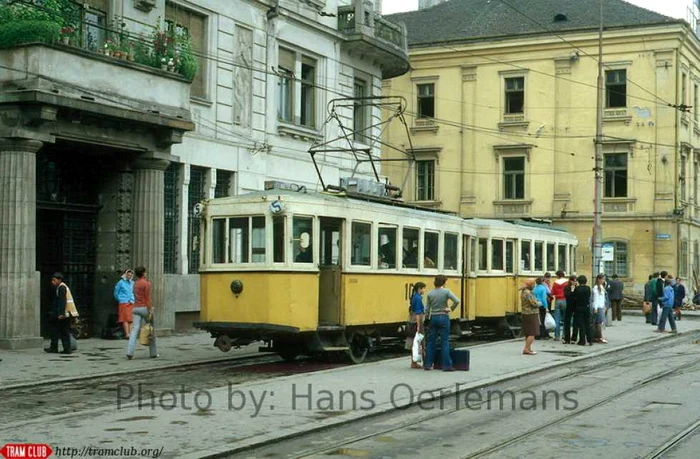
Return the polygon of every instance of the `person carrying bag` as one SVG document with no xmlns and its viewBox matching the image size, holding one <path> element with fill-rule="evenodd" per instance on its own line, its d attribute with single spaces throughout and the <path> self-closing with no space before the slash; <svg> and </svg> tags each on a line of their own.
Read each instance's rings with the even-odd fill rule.
<svg viewBox="0 0 700 459">
<path fill-rule="evenodd" d="M 152 324 L 154 319 L 151 295 L 151 284 L 146 278 L 146 267 L 139 267 L 135 269 L 135 275 L 137 279 L 134 285 L 134 293 L 135 301 L 133 311 L 133 329 L 129 339 L 126 354 L 127 358 L 131 360 L 134 354 L 137 338 L 141 344 L 148 345 L 150 357 L 155 358 L 159 357 L 156 345 L 156 339 Z"/>
</svg>

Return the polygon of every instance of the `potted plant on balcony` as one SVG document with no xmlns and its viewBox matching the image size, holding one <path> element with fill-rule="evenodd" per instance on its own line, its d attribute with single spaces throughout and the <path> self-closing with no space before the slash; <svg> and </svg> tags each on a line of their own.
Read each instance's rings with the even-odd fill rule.
<svg viewBox="0 0 700 459">
<path fill-rule="evenodd" d="M 74 36 L 75 32 L 75 28 L 74 28 L 70 26 L 65 26 L 61 28 L 60 33 L 60 39 L 63 44 L 66 45 L 70 44 L 71 38 Z"/>
</svg>

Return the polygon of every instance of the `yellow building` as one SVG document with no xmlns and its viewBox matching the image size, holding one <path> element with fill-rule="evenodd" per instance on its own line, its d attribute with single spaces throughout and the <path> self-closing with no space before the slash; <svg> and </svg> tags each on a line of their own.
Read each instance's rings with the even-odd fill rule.
<svg viewBox="0 0 700 459">
<path fill-rule="evenodd" d="M 576 234 L 581 242 L 577 257 L 577 272 L 590 275 L 594 196 L 594 168 L 599 10 L 597 0 L 507 2 L 472 0 L 453 0 L 425 10 L 389 16 L 392 21 L 405 23 L 408 29 L 411 72 L 384 82 L 384 95 L 404 96 L 408 103 L 408 120 L 416 163 L 385 161 L 383 171 L 395 185 L 406 181 L 404 199 L 471 217 L 514 219 L 527 217 L 545 219 Z M 618 273 L 630 290 L 640 291 L 650 272 L 666 270 L 687 280 L 700 266 L 700 200 L 698 195 L 700 168 L 700 41 L 687 24 L 617 0 L 605 0 L 603 49 L 605 70 L 603 241 L 614 249 L 613 260 L 605 263 L 606 274 Z M 405 134 L 397 127 L 385 132 L 385 143 L 404 143 Z M 384 159 L 396 159 L 397 152 L 384 148 Z M 685 103 L 691 109 L 676 109 Z"/>
</svg>

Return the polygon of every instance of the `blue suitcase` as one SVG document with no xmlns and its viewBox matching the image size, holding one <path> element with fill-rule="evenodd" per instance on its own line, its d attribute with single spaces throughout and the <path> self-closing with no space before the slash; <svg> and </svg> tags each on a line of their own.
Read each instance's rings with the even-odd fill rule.
<svg viewBox="0 0 700 459">
<path fill-rule="evenodd" d="M 450 357 L 452 361 L 453 366 L 456 370 L 465 371 L 469 371 L 470 355 L 470 351 L 466 349 L 450 349 Z M 434 365 L 434 369 L 442 369 L 442 356 L 441 351 L 439 348 L 436 352 Z"/>
</svg>

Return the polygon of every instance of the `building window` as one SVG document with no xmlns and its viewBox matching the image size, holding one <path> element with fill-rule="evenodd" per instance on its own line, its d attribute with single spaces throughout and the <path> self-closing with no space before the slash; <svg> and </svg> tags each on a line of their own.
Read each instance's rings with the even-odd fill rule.
<svg viewBox="0 0 700 459">
<path fill-rule="evenodd" d="M 681 243 L 680 258 L 679 275 L 678 277 L 684 278 L 688 278 L 688 264 L 689 260 L 688 253 L 689 245 L 687 240 L 682 240 Z"/>
<path fill-rule="evenodd" d="M 434 200 L 435 196 L 434 190 L 435 186 L 435 160 L 423 160 L 421 161 L 416 161 L 416 200 L 421 201 L 430 201 Z"/>
<path fill-rule="evenodd" d="M 83 47 L 91 51 L 95 51 L 102 50 L 106 37 L 106 19 L 108 11 L 108 0 L 84 0 L 78 3 L 81 13 L 81 40 Z"/>
<path fill-rule="evenodd" d="M 277 72 L 279 77 L 278 86 L 278 116 L 279 120 L 290 123 L 297 123 L 303 126 L 314 128 L 316 124 L 316 90 L 317 64 L 316 60 L 295 51 L 279 48 L 279 56 Z M 300 91 L 296 94 L 299 99 L 298 104 L 295 98 L 295 93 L 299 87 L 295 85 L 295 74 L 299 76 Z"/>
<path fill-rule="evenodd" d="M 606 198 L 614 198 L 627 197 L 627 153 L 616 153 L 612 154 L 605 154 L 604 167 L 605 181 L 605 185 L 604 189 Z"/>
<path fill-rule="evenodd" d="M 525 163 L 525 157 L 503 157 L 504 177 L 504 199 L 524 199 Z"/>
<path fill-rule="evenodd" d="M 515 78 L 505 78 L 505 114 L 520 114 L 524 113 L 524 77 L 517 77 Z"/>
<path fill-rule="evenodd" d="M 207 50 L 206 18 L 205 16 L 183 8 L 181 6 L 167 2 L 165 8 L 165 25 L 167 31 L 173 31 L 180 36 L 189 36 L 191 43 L 193 52 L 198 64 L 198 69 L 192 82 L 190 92 L 193 97 L 206 98 L 206 66 L 207 62 L 206 58 Z"/>
<path fill-rule="evenodd" d="M 698 94 L 698 86 L 696 83 L 694 86 L 694 95 L 693 114 L 695 123 L 697 124 L 699 120 L 698 117 L 698 105 L 699 101 Z"/>
<path fill-rule="evenodd" d="M 178 201 L 178 175 L 180 164 L 172 162 L 165 171 L 164 182 L 164 247 L 164 273 L 169 274 L 173 274 L 177 272 L 177 257 L 178 251 L 177 247 L 178 235 L 178 214 L 179 210 Z"/>
<path fill-rule="evenodd" d="M 623 242 L 610 242 L 605 245 L 613 245 L 614 251 L 614 261 L 606 261 L 604 267 L 606 273 L 611 275 L 616 274 L 621 277 L 628 277 L 628 259 L 627 244 Z"/>
<path fill-rule="evenodd" d="M 354 81 L 354 95 L 355 99 L 353 102 L 353 127 L 354 132 L 353 136 L 355 141 L 361 142 L 365 140 L 367 134 L 366 130 L 367 128 L 366 115 L 367 110 L 363 98 L 366 97 L 366 91 L 367 85 L 365 81 L 356 78 Z"/>
<path fill-rule="evenodd" d="M 190 166 L 190 181 L 188 187 L 188 260 L 188 273 L 193 274 L 198 273 L 200 257 L 199 251 L 200 245 L 200 235 L 201 231 L 199 218 L 194 216 L 194 206 L 205 199 L 205 187 L 206 169 L 200 167 Z"/>
<path fill-rule="evenodd" d="M 699 168 L 700 170 L 700 164 L 696 161 L 694 161 L 693 166 L 693 197 L 695 205 L 698 205 L 698 188 L 699 184 L 698 182 L 700 173 Z"/>
<path fill-rule="evenodd" d="M 293 84 L 293 77 L 295 65 L 295 52 L 280 48 L 279 52 L 278 73 L 279 77 L 278 112 L 278 119 L 288 122 L 293 122 L 294 111 L 293 96 L 294 91 Z"/>
<path fill-rule="evenodd" d="M 417 85 L 418 95 L 417 103 L 418 107 L 418 119 L 429 118 L 435 118 L 435 85 L 431 83 L 429 84 L 421 84 Z"/>
<path fill-rule="evenodd" d="M 233 174 L 233 172 L 217 169 L 216 175 L 215 198 L 227 197 L 231 195 L 230 191 L 231 187 L 231 181 Z"/>
<path fill-rule="evenodd" d="M 700 272 L 700 243 L 696 240 L 694 243 L 693 256 L 694 254 L 693 269 L 693 276 L 697 276 Z"/>
<path fill-rule="evenodd" d="M 687 76 L 684 72 L 682 75 L 681 101 L 681 104 L 685 104 L 687 100 Z"/>
<path fill-rule="evenodd" d="M 316 112 L 315 108 L 316 72 L 316 61 L 307 57 L 303 57 L 301 69 L 301 110 L 300 121 L 301 125 L 308 127 L 315 127 Z"/>
<path fill-rule="evenodd" d="M 606 108 L 626 107 L 626 95 L 627 91 L 626 84 L 626 70 L 611 70 L 605 72 L 606 78 Z"/>
<path fill-rule="evenodd" d="M 680 172 L 679 176 L 680 194 L 680 199 L 684 202 L 687 198 L 686 181 L 687 159 L 687 154 L 682 153 L 681 156 Z"/>
<path fill-rule="evenodd" d="M 352 222 L 352 231 L 351 264 L 358 266 L 371 266 L 371 223 Z"/>
</svg>

